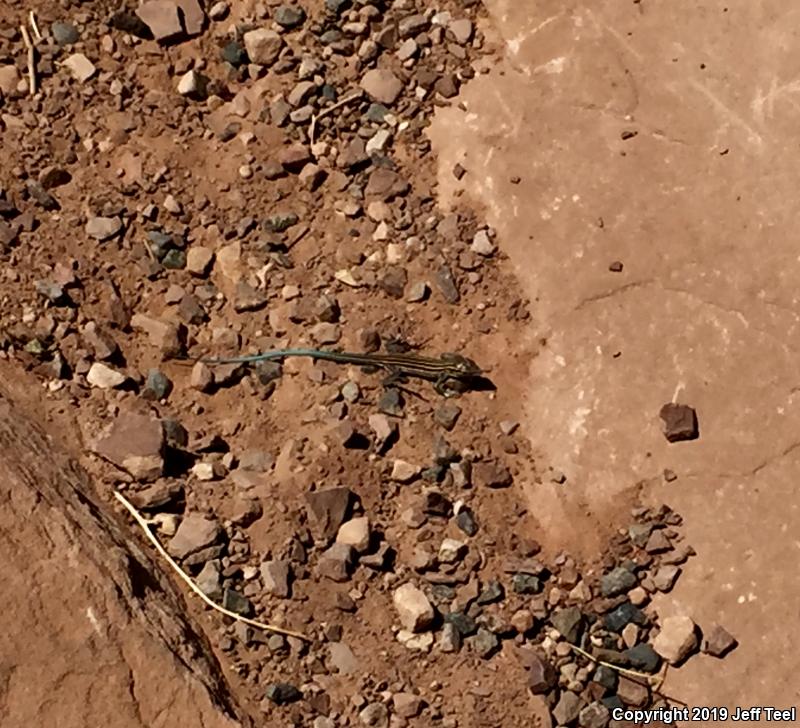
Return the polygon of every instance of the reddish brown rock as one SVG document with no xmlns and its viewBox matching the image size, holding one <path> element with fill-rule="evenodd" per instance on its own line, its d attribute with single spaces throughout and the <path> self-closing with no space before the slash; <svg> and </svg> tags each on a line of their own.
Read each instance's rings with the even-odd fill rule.
<svg viewBox="0 0 800 728">
<path fill-rule="evenodd" d="M 672 403 L 667 403 L 660 409 L 660 416 L 662 420 L 662 429 L 667 440 L 672 443 L 697 439 L 699 435 L 698 423 L 695 410 L 687 405 Z"/>
<path fill-rule="evenodd" d="M 723 657 L 737 646 L 738 642 L 729 632 L 719 625 L 713 625 L 711 629 L 704 635 L 701 648 L 702 652 L 719 658 Z"/>
<path fill-rule="evenodd" d="M 163 459 L 164 435 L 160 421 L 149 416 L 132 413 L 121 413 L 115 421 L 91 445 L 93 451 L 122 469 L 130 473 L 132 477 L 144 481 L 154 480 L 161 475 L 164 463 Z"/>
<path fill-rule="evenodd" d="M 553 665 L 532 648 L 523 647 L 517 650 L 517 656 L 520 662 L 526 670 L 528 686 L 531 692 L 535 695 L 545 694 L 558 683 L 558 675 Z"/>
</svg>

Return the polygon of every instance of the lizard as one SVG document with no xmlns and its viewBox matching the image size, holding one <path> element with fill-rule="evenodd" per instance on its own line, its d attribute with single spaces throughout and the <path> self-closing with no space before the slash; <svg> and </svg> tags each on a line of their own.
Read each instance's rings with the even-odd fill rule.
<svg viewBox="0 0 800 728">
<path fill-rule="evenodd" d="M 202 358 L 197 361 L 210 365 L 231 364 L 249 364 L 264 361 L 280 360 L 289 357 L 306 357 L 318 360 L 325 360 L 339 363 L 380 368 L 390 373 L 386 383 L 406 381 L 410 376 L 433 382 L 434 391 L 443 396 L 451 397 L 463 391 L 473 381 L 481 377 L 482 371 L 476 363 L 468 358 L 456 353 L 446 353 L 437 358 L 425 357 L 410 353 L 361 353 L 305 348 L 287 348 L 274 350 L 252 355 L 227 358 Z"/>
</svg>

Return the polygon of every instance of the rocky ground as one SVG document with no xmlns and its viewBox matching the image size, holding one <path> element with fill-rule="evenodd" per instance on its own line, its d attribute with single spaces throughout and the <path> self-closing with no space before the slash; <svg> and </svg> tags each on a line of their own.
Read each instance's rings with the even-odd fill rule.
<svg viewBox="0 0 800 728">
<path fill-rule="evenodd" d="M 237 701 L 251 717 L 270 725 L 395 726 L 611 725 L 614 707 L 666 705 L 658 675 L 700 649 L 720 657 L 736 645 L 723 627 L 676 617 L 662 622 L 648 605 L 651 594 L 670 591 L 693 552 L 680 534 L 681 517 L 667 508 L 633 508 L 604 553 L 585 563 L 538 545 L 536 515 L 523 508 L 515 489 L 525 480 L 561 479 L 517 433 L 514 360 L 536 355 L 514 347 L 518 328 L 535 326 L 535 304 L 521 299 L 494 235 L 474 209 L 439 212 L 426 125 L 439 106 L 458 103 L 459 86 L 493 63 L 479 1 L 219 2 L 204 8 L 195 0 L 150 0 L 139 6 L 65 0 L 0 11 L 0 132 L 4 154 L 0 183 L 0 344 L 3 356 L 38 379 L 52 421 L 73 421 L 83 460 L 110 509 L 116 488 L 153 521 L 158 537 L 207 595 L 231 611 L 304 634 L 308 640 L 271 634 L 221 616 L 187 594 L 187 610 L 203 625 Z M 496 388 L 445 401 L 422 383 L 383 388 L 380 375 L 331 363 L 296 360 L 256 365 L 184 366 L 181 357 L 239 354 L 286 346 L 463 353 L 481 363 Z M 666 438 L 675 442 L 698 435 L 694 412 L 667 404 L 662 412 Z"/>
</svg>

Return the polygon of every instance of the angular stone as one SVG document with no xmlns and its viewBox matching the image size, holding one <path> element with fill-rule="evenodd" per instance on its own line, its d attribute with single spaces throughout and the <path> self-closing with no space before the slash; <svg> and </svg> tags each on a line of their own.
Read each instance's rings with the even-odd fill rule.
<svg viewBox="0 0 800 728">
<path fill-rule="evenodd" d="M 584 619 L 579 607 L 570 607 L 556 612 L 551 616 L 551 623 L 568 642 L 576 644 L 580 638 L 584 625 Z"/>
<path fill-rule="evenodd" d="M 398 98 L 402 92 L 405 84 L 391 71 L 387 69 L 372 69 L 363 76 L 361 83 L 361 88 L 374 100 L 382 104 L 389 105 L 393 104 Z"/>
<path fill-rule="evenodd" d="M 278 33 L 272 30 L 262 28 L 262 29 L 251 30 L 244 34 L 243 39 L 248 56 L 252 63 L 264 66 L 271 66 L 278 58 L 283 46 L 283 39 Z"/>
<path fill-rule="evenodd" d="M 718 658 L 723 657 L 738 645 L 737 641 L 729 632 L 719 625 L 715 624 L 704 636 L 702 647 L 703 652 Z"/>
<path fill-rule="evenodd" d="M 16 68 L 13 64 L 9 64 L 5 65 L 0 65 L 0 93 L 6 95 L 10 95 L 15 92 L 20 81 L 20 75 Z"/>
<path fill-rule="evenodd" d="M 673 616 L 663 620 L 661 630 L 652 643 L 653 648 L 660 656 L 673 665 L 677 665 L 687 658 L 697 647 L 698 641 L 695 623 L 687 616 Z"/>
<path fill-rule="evenodd" d="M 656 672 L 661 664 L 661 659 L 650 644 L 640 644 L 627 649 L 623 653 L 628 660 L 631 666 L 635 669 L 650 673 Z"/>
<path fill-rule="evenodd" d="M 483 659 L 488 659 L 498 651 L 500 647 L 500 640 L 494 633 L 482 627 L 477 630 L 475 635 L 467 639 L 467 643 L 470 649 Z"/>
<path fill-rule="evenodd" d="M 216 601 L 220 599 L 222 595 L 221 582 L 221 569 L 220 562 L 216 560 L 210 560 L 205 564 L 195 580 L 196 584 L 206 596 Z"/>
<path fill-rule="evenodd" d="M 198 514 L 190 514 L 182 520 L 175 535 L 167 545 L 167 550 L 170 555 L 176 558 L 182 559 L 205 548 L 216 544 L 221 541 L 224 533 L 217 521 L 208 519 Z"/>
<path fill-rule="evenodd" d="M 650 699 L 650 691 L 647 685 L 643 684 L 625 676 L 620 676 L 618 681 L 617 690 L 617 694 L 620 700 L 626 705 L 636 707 L 645 707 Z"/>
<path fill-rule="evenodd" d="M 601 594 L 605 597 L 612 597 L 623 593 L 635 587 L 638 581 L 636 575 L 623 567 L 617 567 L 610 572 L 604 575 L 601 579 Z"/>
<path fill-rule="evenodd" d="M 392 472 L 390 476 L 393 481 L 403 483 L 410 483 L 418 477 L 420 471 L 419 467 L 405 461 L 397 459 L 393 463 Z"/>
<path fill-rule="evenodd" d="M 526 668 L 528 687 L 534 695 L 540 695 L 548 693 L 558 682 L 558 674 L 552 664 L 540 655 L 538 652 L 531 648 L 524 647 L 517 650 L 517 656 L 521 664 Z"/>
<path fill-rule="evenodd" d="M 200 34 L 202 32 L 205 20 L 205 14 L 198 0 L 175 0 L 181 12 L 183 22 L 183 26 L 187 34 L 191 36 Z"/>
<path fill-rule="evenodd" d="M 642 626 L 647 623 L 646 615 L 640 610 L 627 601 L 626 601 L 605 615 L 604 620 L 604 625 L 609 631 L 620 633 L 627 625 L 632 623 Z"/>
<path fill-rule="evenodd" d="M 352 491 L 345 487 L 334 487 L 307 493 L 306 498 L 308 511 L 316 531 L 320 538 L 327 539 L 334 537 L 348 515 L 352 497 Z"/>
<path fill-rule="evenodd" d="M 564 726 L 569 725 L 575 721 L 578 717 L 581 709 L 581 700 L 579 696 L 573 692 L 569 691 L 563 691 L 561 696 L 553 711 L 553 716 L 558 724 Z"/>
<path fill-rule="evenodd" d="M 293 685 L 286 683 L 273 683 L 267 687 L 265 694 L 266 698 L 277 705 L 285 705 L 300 700 L 303 696 L 299 689 Z"/>
<path fill-rule="evenodd" d="M 462 643 L 462 636 L 455 624 L 448 622 L 444 624 L 439 640 L 439 651 L 446 653 L 452 653 L 457 652 L 461 649 Z"/>
<path fill-rule="evenodd" d="M 400 692 L 393 695 L 392 700 L 394 713 L 403 718 L 414 718 L 420 713 L 425 703 L 420 697 L 411 693 Z"/>
<path fill-rule="evenodd" d="M 87 222 L 85 228 L 86 234 L 100 242 L 104 242 L 114 237 L 120 233 L 123 227 L 122 221 L 117 217 L 92 217 Z"/>
<path fill-rule="evenodd" d="M 353 548 L 347 544 L 335 543 L 331 547 L 321 554 L 317 566 L 317 570 L 319 574 L 333 581 L 340 582 L 346 581 L 350 576 L 354 561 L 355 555 Z"/>
<path fill-rule="evenodd" d="M 508 487 L 512 484 L 513 480 L 512 476 L 508 469 L 502 464 L 493 461 L 491 462 L 481 462 L 473 464 L 473 481 L 476 485 L 495 489 Z"/>
<path fill-rule="evenodd" d="M 191 70 L 182 75 L 177 84 L 176 89 L 180 95 L 190 97 L 201 96 L 205 95 L 206 80 L 201 74 L 194 70 Z"/>
<path fill-rule="evenodd" d="M 435 614 L 433 607 L 424 593 L 413 584 L 407 583 L 397 588 L 393 595 L 393 603 L 398 613 L 399 620 L 404 628 L 411 632 L 420 632 L 429 628 L 433 621 Z"/>
<path fill-rule="evenodd" d="M 92 451 L 113 463 L 139 480 L 153 480 L 161 475 L 163 468 L 164 433 L 160 421 L 145 415 L 128 413 L 120 415 L 92 445 Z"/>
<path fill-rule="evenodd" d="M 184 496 L 183 486 L 179 483 L 160 481 L 128 496 L 128 500 L 139 510 L 152 511 L 159 510 L 169 506 L 173 506 L 183 500 Z"/>
<path fill-rule="evenodd" d="M 242 527 L 247 527 L 259 519 L 263 514 L 263 509 L 259 500 L 242 494 L 238 494 L 234 496 L 231 504 L 230 517 L 231 522 Z"/>
<path fill-rule="evenodd" d="M 163 356 L 168 357 L 179 355 L 182 351 L 184 330 L 181 325 L 171 321 L 156 318 L 141 314 L 135 314 L 131 320 L 132 328 L 144 331 L 148 336 L 150 342 Z"/>
<path fill-rule="evenodd" d="M 375 702 L 366 706 L 359 714 L 359 720 L 360 724 L 368 728 L 388 728 L 389 724 L 389 716 L 387 707 L 383 703 Z"/>
<path fill-rule="evenodd" d="M 149 369 L 147 375 L 145 385 L 141 393 L 142 398 L 151 401 L 159 401 L 168 397 L 172 389 L 172 383 L 167 376 L 157 369 Z"/>
<path fill-rule="evenodd" d="M 473 25 L 471 20 L 469 18 L 452 20 L 448 26 L 448 29 L 452 34 L 457 43 L 463 45 L 467 43 L 472 39 L 473 31 Z"/>
<path fill-rule="evenodd" d="M 75 53 L 66 58 L 63 62 L 63 66 L 67 68 L 75 79 L 82 83 L 87 81 L 94 76 L 96 72 L 96 68 L 92 62 L 82 53 Z"/>
<path fill-rule="evenodd" d="M 103 389 L 111 389 L 121 386 L 128 381 L 128 377 L 124 374 L 100 362 L 94 362 L 91 366 L 87 374 L 87 381 L 91 386 Z"/>
<path fill-rule="evenodd" d="M 438 559 L 440 563 L 447 564 L 451 564 L 461 560 L 466 552 L 467 548 L 465 543 L 456 539 L 446 538 L 441 543 L 438 553 Z"/>
<path fill-rule="evenodd" d="M 291 566 L 290 562 L 283 560 L 274 560 L 262 562 L 260 566 L 260 571 L 265 590 L 272 595 L 287 599 L 290 595 Z"/>
<path fill-rule="evenodd" d="M 671 443 L 696 439 L 699 435 L 698 423 L 695 410 L 691 406 L 675 403 L 667 403 L 661 409 L 659 414 L 662 420 L 662 429 L 667 440 Z"/>
<path fill-rule="evenodd" d="M 369 549 L 371 537 L 369 521 L 368 517 L 358 517 L 345 522 L 340 526 L 335 542 L 352 546 L 357 553 L 363 553 Z"/>
<path fill-rule="evenodd" d="M 407 38 L 420 33 L 427 29 L 429 25 L 429 20 L 424 14 L 412 14 L 402 19 L 398 25 L 398 31 L 401 38 Z"/>
<path fill-rule="evenodd" d="M 201 246 L 193 246 L 188 250 L 186 260 L 186 268 L 192 274 L 199 277 L 204 277 L 208 272 L 214 258 L 214 253 L 211 249 Z"/>
<path fill-rule="evenodd" d="M 611 715 L 609 710 L 603 703 L 598 700 L 591 703 L 581 710 L 578 717 L 578 725 L 582 728 L 606 728 L 609 724 Z"/>
<path fill-rule="evenodd" d="M 653 583 L 656 589 L 662 592 L 667 592 L 671 590 L 681 572 L 680 567 L 672 565 L 666 565 L 660 567 L 657 572 L 653 575 Z"/>
<path fill-rule="evenodd" d="M 409 188 L 409 183 L 400 176 L 397 172 L 383 167 L 379 167 L 370 174 L 365 191 L 366 197 L 376 197 L 384 201 L 389 201 L 395 197 L 405 195 Z"/>
<path fill-rule="evenodd" d="M 169 0 L 148 0 L 137 7 L 136 14 L 148 27 L 156 40 L 161 41 L 170 39 L 181 34 L 183 30 L 176 2 Z"/>
<path fill-rule="evenodd" d="M 49 165 L 41 170 L 38 176 L 39 183 L 47 190 L 59 187 L 69 183 L 72 178 L 69 172 L 64 168 L 53 165 Z"/>
<path fill-rule="evenodd" d="M 672 549 L 672 545 L 668 538 L 664 535 L 663 530 L 659 529 L 652 532 L 645 545 L 645 551 L 650 554 L 656 554 L 665 552 Z"/>
<path fill-rule="evenodd" d="M 294 173 L 300 173 L 307 163 L 312 162 L 312 157 L 306 145 L 299 144 L 295 144 L 284 148 L 278 153 L 278 160 L 283 167 L 288 171 Z"/>
</svg>

